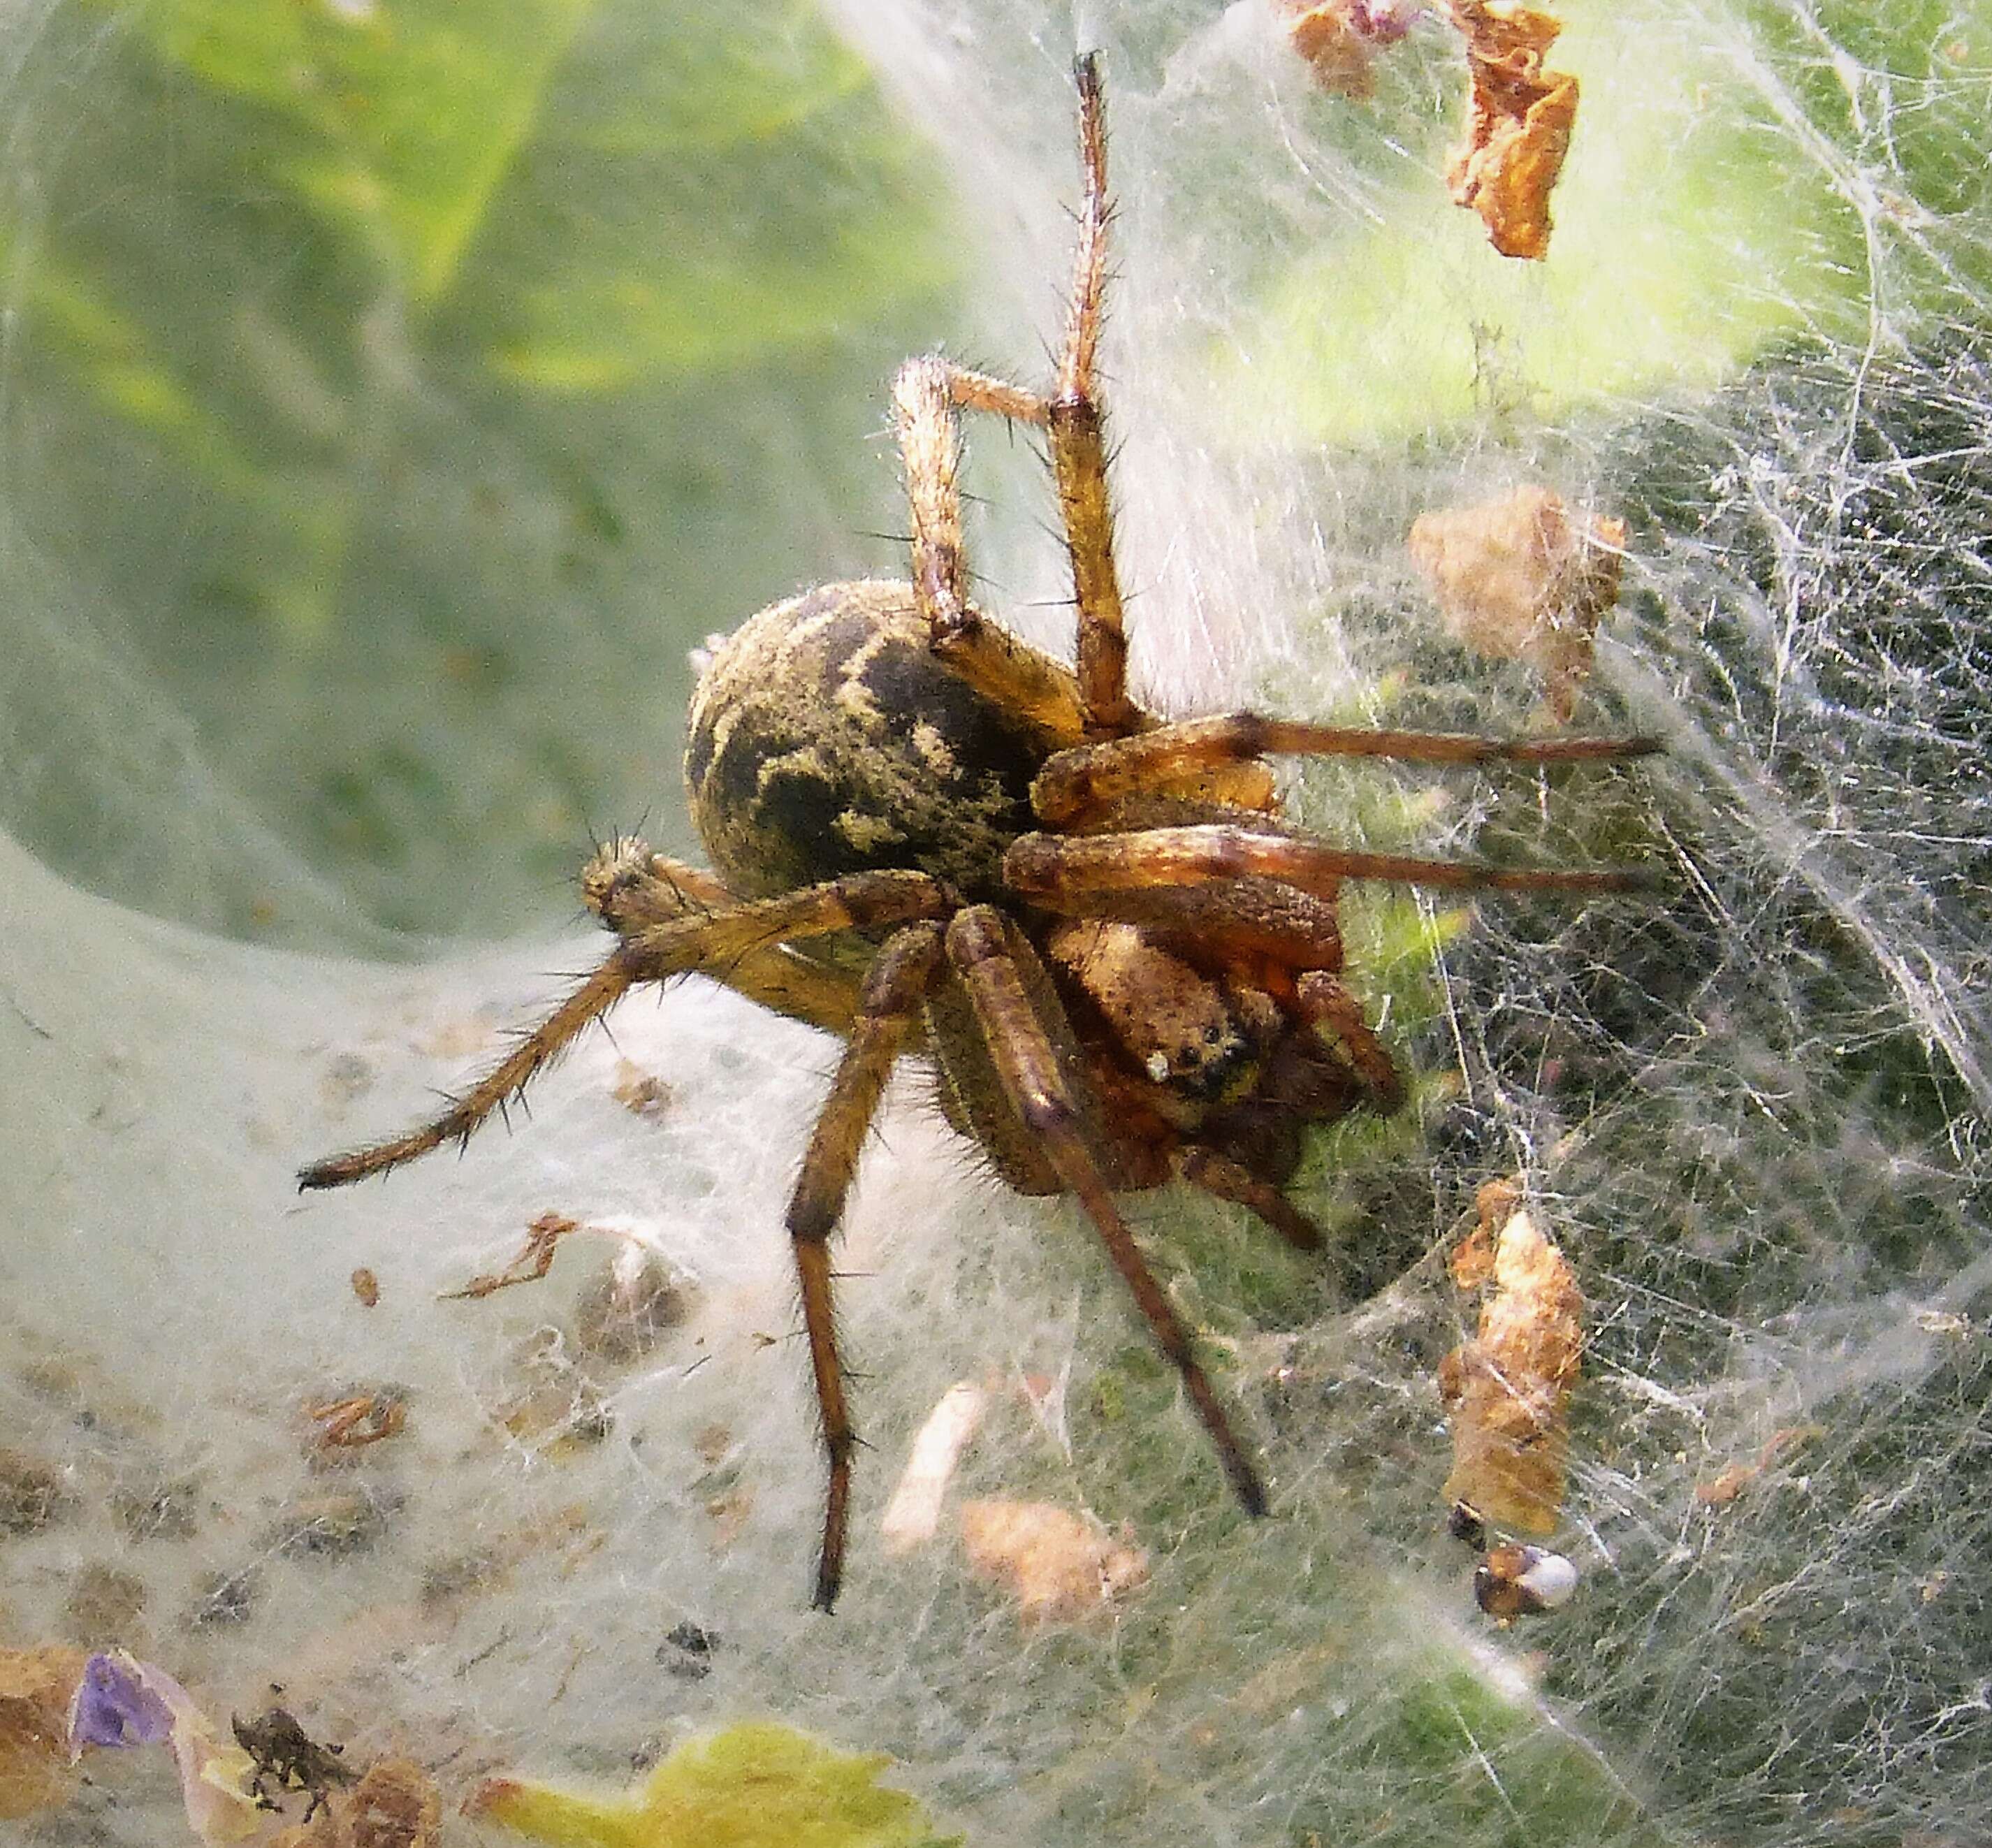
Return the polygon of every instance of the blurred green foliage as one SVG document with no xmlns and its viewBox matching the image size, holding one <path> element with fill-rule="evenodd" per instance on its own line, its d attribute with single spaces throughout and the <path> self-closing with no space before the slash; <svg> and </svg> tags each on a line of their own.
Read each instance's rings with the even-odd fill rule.
<svg viewBox="0 0 1992 1848">
<path fill-rule="evenodd" d="M 951 280 L 932 182 L 860 65 L 806 5 L 646 6 L 627 0 L 165 0 L 138 9 L 90 2 L 49 13 L 12 80 L 10 175 L 0 201 L 14 322 L 5 363 L 14 567 L 32 549 L 42 602 L 13 622 L 94 646 L 126 668 L 138 712 L 85 715 L 111 734 L 190 720 L 202 767 L 376 920 L 399 929 L 499 930 L 548 912 L 593 826 L 628 825 L 649 804 L 673 817 L 686 647 L 800 581 L 864 562 L 854 538 L 889 479 L 866 449 L 887 370 L 928 326 Z M 22 740 L 20 711 L 0 817 L 67 871 L 210 927 L 312 934 L 288 909 L 278 868 L 260 885 L 241 844 L 202 837 L 184 800 L 157 818 L 180 860 L 213 858 L 213 879 L 169 898 L 164 868 L 94 851 L 120 802 L 78 735 Z M 44 645 L 46 679 L 84 677 L 77 654 Z"/>
</svg>

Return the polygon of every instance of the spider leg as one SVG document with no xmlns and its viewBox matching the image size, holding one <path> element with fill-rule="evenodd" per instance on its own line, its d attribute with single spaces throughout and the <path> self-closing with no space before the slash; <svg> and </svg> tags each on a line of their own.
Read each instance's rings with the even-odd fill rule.
<svg viewBox="0 0 1992 1848">
<path fill-rule="evenodd" d="M 1076 680 L 1070 671 L 984 619 L 969 601 L 958 479 L 961 450 L 958 412 L 967 408 L 1040 424 L 1049 418 L 1046 401 L 1023 389 L 955 366 L 939 355 L 908 360 L 895 377 L 892 392 L 895 431 L 900 446 L 910 512 L 912 585 L 936 653 L 988 699 L 1036 728 L 1052 747 L 1077 743 L 1086 735 Z"/>
<path fill-rule="evenodd" d="M 1124 690 L 1126 644 L 1121 596 L 1114 560 L 1105 448 L 1095 376 L 1106 272 L 1107 193 L 1103 101 L 1096 62 L 1089 56 L 1076 63 L 1084 186 L 1072 298 L 1055 396 L 1046 398 L 935 356 L 909 361 L 896 376 L 893 392 L 895 426 L 902 453 L 912 520 L 912 583 L 937 650 L 986 695 L 1037 725 L 1055 745 L 1146 729 L 1153 721 L 1129 701 Z M 960 511 L 959 411 L 978 411 L 1045 427 L 1079 611 L 1076 677 L 984 622 L 969 602 Z"/>
<path fill-rule="evenodd" d="M 1117 736 L 1140 728 L 1141 717 L 1125 690 L 1126 640 L 1122 599 L 1113 553 L 1113 519 L 1107 480 L 1106 449 L 1096 373 L 1106 274 L 1106 235 L 1112 213 L 1107 191 L 1104 106 L 1097 62 L 1090 54 L 1076 61 L 1074 75 L 1080 98 L 1080 143 L 1084 186 L 1066 335 L 1049 421 L 1049 448 L 1073 574 L 1078 619 L 1076 663 L 1088 737 Z"/>
<path fill-rule="evenodd" d="M 626 937 L 643 928 L 736 907 L 742 902 L 714 874 L 650 851 L 643 842 L 626 836 L 607 842 L 584 871 L 581 881 L 585 901 L 605 925 Z M 729 988 L 779 1014 L 843 1037 L 848 1036 L 858 1009 L 860 976 L 776 944 L 744 952 L 726 967 L 707 972 Z"/>
<path fill-rule="evenodd" d="M 1651 882 L 1642 872 L 1630 869 L 1507 868 L 1475 863 L 1359 851 L 1260 832 L 1236 825 L 1203 825 L 1086 836 L 1024 835 L 1012 844 L 1005 858 L 1005 884 L 1035 902 L 1152 886 L 1194 886 L 1207 881 L 1256 876 L 1277 880 L 1331 900 L 1343 881 L 1358 878 L 1440 887 L 1593 893 L 1645 890 Z"/>
<path fill-rule="evenodd" d="M 949 923 L 945 941 L 948 959 L 964 990 L 1008 1099 L 1069 1190 L 1077 1196 L 1206 1428 L 1239 1501 L 1254 1516 L 1267 1512 L 1267 1495 L 1195 1354 L 1191 1338 L 1151 1273 L 1119 1212 L 1084 1133 L 1085 1117 L 1066 1078 L 1039 1004 L 1056 1007 L 1055 994 L 1032 948 L 994 907 L 978 905 L 958 912 Z"/>
<path fill-rule="evenodd" d="M 1193 948 L 1199 959 L 1237 965 L 1270 962 L 1288 971 L 1338 970 L 1342 967 L 1342 949 L 1335 905 L 1325 898 L 1270 878 L 1244 878 L 1202 885 L 1135 886 L 1110 890 L 1078 885 L 1069 889 L 1054 878 L 1030 893 L 1031 902 L 1039 908 L 1068 915 L 1104 918 L 1138 926 L 1165 940 L 1172 937 Z"/>
<path fill-rule="evenodd" d="M 1246 1208 L 1296 1249 L 1309 1252 L 1319 1251 L 1325 1241 L 1318 1226 L 1291 1204 L 1278 1188 L 1252 1175 L 1241 1164 L 1212 1150 L 1190 1144 L 1179 1151 L 1175 1161 L 1182 1179 L 1213 1196 Z"/>
<path fill-rule="evenodd" d="M 1022 389 L 957 367 L 938 355 L 906 361 L 892 385 L 894 422 L 901 449 L 912 518 L 911 546 L 915 590 L 937 647 L 946 648 L 981 625 L 969 602 L 958 479 L 962 444 L 957 412 L 962 408 L 983 410 L 1020 421 L 1042 424 L 1049 414 L 1044 399 Z"/>
<path fill-rule="evenodd" d="M 1209 772 L 1274 754 L 1366 756 L 1427 763 L 1476 765 L 1498 762 L 1543 765 L 1618 761 L 1654 754 L 1662 745 L 1651 737 L 1494 739 L 1472 735 L 1335 727 L 1275 720 L 1247 711 L 1165 725 L 1146 733 L 1069 748 L 1051 757 L 1038 775 L 1032 791 L 1034 810 L 1045 821 L 1067 827 L 1100 817 L 1120 800 L 1138 793 L 1194 789 Z"/>
<path fill-rule="evenodd" d="M 950 904 L 940 886 L 923 874 L 907 871 L 856 874 L 769 899 L 742 903 L 729 910 L 636 926 L 547 1018 L 520 1038 L 510 1053 L 436 1117 L 397 1138 L 314 1162 L 299 1172 L 301 1191 L 342 1185 L 411 1161 L 450 1141 L 465 1142 L 485 1119 L 524 1090 L 536 1076 L 635 985 L 695 972 L 723 977 L 743 956 L 788 941 L 944 915 Z"/>
<path fill-rule="evenodd" d="M 840 1586 L 848 1525 L 851 1451 L 857 1443 L 847 1406 L 834 1322 L 828 1240 L 840 1221 L 862 1148 L 892 1068 L 920 1032 L 922 1002 L 940 965 L 942 938 L 938 924 L 909 925 L 889 939 L 868 973 L 849 1042 L 807 1150 L 785 1219 L 796 1260 L 828 1469 L 822 1544 L 813 1603 L 826 1611 L 833 1608 Z"/>
<path fill-rule="evenodd" d="M 614 950 L 547 1018 L 517 1041 L 510 1052 L 435 1118 L 395 1138 L 316 1161 L 298 1171 L 299 1191 L 333 1188 L 400 1166 L 452 1140 L 465 1141 L 486 1118 L 524 1089 L 544 1067 L 559 1056 L 588 1026 L 604 1014 L 643 977 L 627 944 Z"/>
</svg>

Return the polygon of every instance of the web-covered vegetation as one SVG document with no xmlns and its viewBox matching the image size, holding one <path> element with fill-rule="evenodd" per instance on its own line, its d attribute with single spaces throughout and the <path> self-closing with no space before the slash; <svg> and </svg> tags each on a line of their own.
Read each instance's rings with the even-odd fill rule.
<svg viewBox="0 0 1992 1848">
<path fill-rule="evenodd" d="M 1668 755 L 1635 780 L 1309 772 L 1302 812 L 1330 834 L 1530 858 L 1646 856 L 1664 875 L 1653 902 L 1488 901 L 1468 917 L 1400 898 L 1351 896 L 1350 959 L 1388 1034 L 1421 1074 L 1417 1110 L 1388 1127 L 1351 1124 L 1322 1139 L 1309 1204 L 1342 1236 L 1335 1263 L 1295 1257 L 1208 1206 L 1140 1207 L 1176 1299 L 1244 1405 L 1267 1458 L 1279 1517 L 1248 1523 L 1226 1502 L 1165 1367 L 1074 1217 L 996 1191 L 921 1111 L 915 1086 L 875 1145 L 854 1217 L 843 1292 L 871 1445 L 845 1601 L 831 1624 L 803 1610 L 817 1493 L 778 1216 L 830 1054 L 803 1031 L 691 991 L 588 1048 L 510 1137 L 356 1199 L 287 1211 L 289 1168 L 357 1134 L 397 1127 L 592 944 L 398 970 L 304 962 L 191 941 L 19 865 L 1 1014 L 29 1103 L 8 1184 L 9 1430 L 70 1471 L 60 1519 L 0 1543 L 10 1643 L 74 1617 L 84 1573 L 104 1566 L 142 1582 L 152 1647 L 245 1710 L 272 1678 L 317 1709 L 353 1750 L 451 1751 L 621 1782 L 684 1733 L 747 1714 L 894 1754 L 899 1781 L 975 1841 L 1882 1843 L 1973 1839 L 1992 1792 L 1992 24 L 1981 8 L 1571 7 L 1559 56 L 1583 80 L 1554 241 L 1541 267 L 1504 264 L 1438 175 L 1455 135 L 1456 43 L 1416 26 L 1366 104 L 1318 94 L 1264 10 L 903 0 L 837 10 L 849 53 L 876 74 L 824 133 L 883 163 L 817 207 L 868 232 L 828 345 L 782 332 L 773 375 L 700 356 L 695 410 L 643 433 L 615 369 L 540 367 L 521 411 L 459 356 L 541 351 L 517 329 L 439 343 L 411 400 L 435 412 L 435 495 L 394 502 L 384 589 L 159 667 L 142 646 L 118 674 L 53 619 L 80 609 L 108 627 L 152 581 L 135 537 L 84 583 L 92 504 L 193 558 L 186 452 L 135 419 L 119 446 L 95 445 L 43 370 L 63 363 L 63 213 L 16 257 L 6 548 L 69 737 L 9 694 L 14 825 L 58 865 L 128 902 L 240 930 L 273 892 L 288 926 L 309 881 L 387 922 L 438 921 L 459 893 L 401 902 L 352 871 L 333 839 L 285 820 L 215 717 L 268 691 L 325 703 L 298 755 L 339 775 L 338 739 L 393 730 L 395 585 L 473 581 L 541 742 L 482 694 L 438 742 L 452 787 L 489 793 L 539 751 L 607 751 L 642 768 L 577 772 L 566 800 L 675 800 L 666 656 L 810 576 L 894 565 L 895 485 L 831 458 L 875 390 L 833 399 L 807 470 L 737 468 L 684 433 L 744 403 L 766 442 L 795 449 L 769 377 L 844 341 L 878 383 L 900 346 L 945 333 L 960 356 L 1027 377 L 1055 325 L 1072 195 L 1066 60 L 1100 44 L 1110 77 L 1120 254 L 1108 359 L 1139 676 L 1182 711 L 1253 701 L 1287 712 L 1518 730 L 1542 690 L 1447 639 L 1403 544 L 1412 520 L 1513 486 L 1543 482 L 1629 530 L 1579 723 L 1656 731 Z M 1448 1454 L 1434 1380 L 1466 1315 L 1438 1256 L 1488 1178 L 1519 1175 L 1590 1305 L 1557 1544 L 1583 1574 L 1569 1604 L 1509 1632 L 1472 1608 L 1469 1557 L 1443 1529 Z M 875 1533 L 914 1431 L 952 1384 L 988 1383 L 993 1406 L 950 1487 L 1084 1507 L 1146 1553 L 1147 1584 L 1101 1622 L 1028 1628 L 943 1537 L 895 1557 Z M 52 8 L 19 43 L 17 193 L 93 203 L 87 165 L 46 124 L 74 91 L 119 97 L 141 15 Z M 984 435 L 971 460 L 991 604 L 1037 637 L 1056 636 L 1060 564 L 1027 452 Z M 324 1471 L 298 1459 L 295 1406 L 333 1383 L 391 1383 L 408 1430 L 351 1461 L 333 1486 L 370 1512 L 351 1545 L 297 1539 L 324 1515 Z M 683 1281 L 687 1306 L 657 1338 L 612 1355 L 589 1331 L 590 1263 L 626 1237 Z M 752 521 L 677 512 L 715 544 L 712 597 L 646 594 L 660 510 L 647 483 L 697 469 L 715 497 L 756 500 Z M 534 263 L 496 228 L 560 244 L 517 177 L 456 261 L 493 266 L 488 312 L 509 327 L 555 298 L 499 285 Z M 603 1229 L 489 1301 L 439 1305 L 550 1209 Z M 635 13 L 578 9 L 545 80 L 554 96 L 605 67 L 629 70 Z M 969 305 L 906 307 L 944 281 L 929 184 L 943 169 L 966 201 Z M 512 856 L 509 817 L 576 845 L 558 804 L 464 824 L 452 875 Z M 143 1789 L 101 1782 L 84 1839 L 175 1839 Z M 450 459 L 468 442 L 546 490 L 521 527 Z M 603 499 L 550 486 L 561 431 L 586 428 Z M 619 663 L 614 682 L 543 694 L 539 650 Z M 191 1481 L 185 1530 L 162 1539 L 120 1511 Z M 583 578 L 550 639 L 526 558 Z M 394 550 L 409 511 L 456 506 L 417 571 Z M 178 740 L 169 787 L 106 747 L 138 734 Z M 375 280 L 418 329 L 433 261 Z M 200 1337 L 222 1315 L 264 1331 L 223 1355 Z M 856 332 L 868 298 L 895 302 L 890 340 Z M 255 1587 L 239 1624 L 213 1620 L 225 1586 Z M 383 1309 L 357 1308 L 345 1282 L 365 1263 Z"/>
</svg>

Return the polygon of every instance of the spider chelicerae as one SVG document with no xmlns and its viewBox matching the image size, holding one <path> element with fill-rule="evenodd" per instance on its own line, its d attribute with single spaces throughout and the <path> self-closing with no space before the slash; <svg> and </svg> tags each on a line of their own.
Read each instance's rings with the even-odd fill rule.
<svg viewBox="0 0 1992 1848">
<path fill-rule="evenodd" d="M 1642 883 L 1626 870 L 1510 869 L 1349 850 L 1317 840 L 1284 816 L 1266 757 L 1322 753 L 1445 764 L 1561 764 L 1632 759 L 1656 748 L 1642 738 L 1516 740 L 1313 725 L 1246 713 L 1170 721 L 1130 697 L 1097 370 L 1109 218 L 1103 97 L 1095 60 L 1076 65 L 1084 189 L 1069 319 L 1053 389 L 1043 395 L 931 356 L 909 361 L 895 377 L 892 410 L 911 510 L 911 581 L 825 585 L 761 612 L 717 649 L 692 698 L 685 772 L 693 815 L 717 875 L 612 839 L 582 871 L 584 902 L 618 940 L 604 961 L 493 1069 L 432 1120 L 397 1138 L 310 1164 L 300 1185 L 327 1188 L 391 1168 L 469 1134 L 634 987 L 697 972 L 845 1042 L 786 1210 L 828 1468 L 815 1604 L 829 1609 L 841 1584 L 854 1437 L 834 1320 L 831 1243 L 889 1076 L 902 1056 L 929 1061 L 942 1113 L 1018 1192 L 1076 1196 L 1204 1424 L 1240 1503 L 1262 1514 L 1267 1492 L 1114 1198 L 1178 1180 L 1247 1209 L 1295 1246 L 1317 1249 L 1321 1232 L 1285 1195 L 1308 1126 L 1402 1102 L 1394 1065 L 1342 982 L 1336 896 L 1344 880 L 1595 894 Z M 984 412 L 1045 431 L 1073 580 L 1077 640 L 1069 669 L 992 623 L 970 600 L 957 482 L 963 412 Z"/>
</svg>

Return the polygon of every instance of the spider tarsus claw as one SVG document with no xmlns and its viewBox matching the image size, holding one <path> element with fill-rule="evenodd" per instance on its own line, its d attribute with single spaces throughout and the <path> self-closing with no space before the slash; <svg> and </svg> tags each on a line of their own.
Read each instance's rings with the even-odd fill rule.
<svg viewBox="0 0 1992 1848">
<path fill-rule="evenodd" d="M 334 1188 L 358 1178 L 350 1155 L 333 1156 L 309 1164 L 297 1171 L 297 1185 L 299 1193 Z"/>
</svg>

